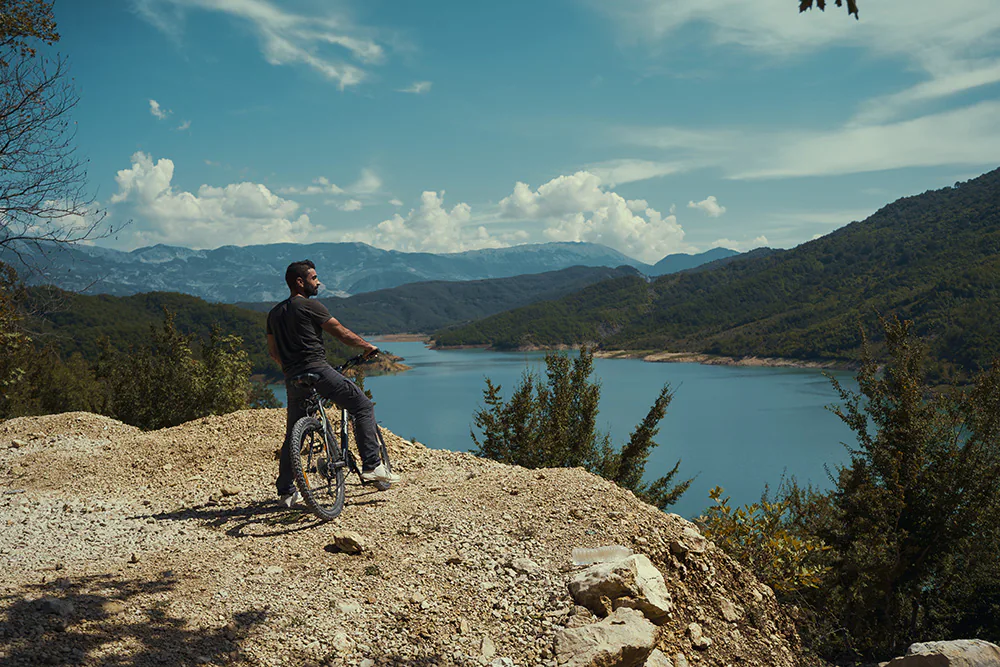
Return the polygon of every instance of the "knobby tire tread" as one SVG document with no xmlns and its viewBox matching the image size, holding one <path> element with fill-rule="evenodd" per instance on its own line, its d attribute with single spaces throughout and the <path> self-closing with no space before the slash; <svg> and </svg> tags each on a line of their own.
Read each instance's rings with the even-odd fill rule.
<svg viewBox="0 0 1000 667">
<path fill-rule="evenodd" d="M 294 425 L 291 436 L 291 447 L 290 458 L 296 484 L 302 496 L 305 503 L 316 516 L 325 521 L 334 520 L 343 510 L 345 499 L 344 469 L 339 467 L 334 470 L 335 480 L 335 490 L 332 504 L 323 502 L 314 495 L 307 482 L 307 478 L 302 468 L 302 447 L 306 436 L 313 432 L 317 432 L 324 441 L 327 435 L 323 432 L 322 422 L 313 417 L 306 416 L 299 419 Z M 328 448 L 332 451 L 337 451 L 337 446 Z M 334 461 L 328 461 L 327 465 L 331 466 Z"/>
</svg>

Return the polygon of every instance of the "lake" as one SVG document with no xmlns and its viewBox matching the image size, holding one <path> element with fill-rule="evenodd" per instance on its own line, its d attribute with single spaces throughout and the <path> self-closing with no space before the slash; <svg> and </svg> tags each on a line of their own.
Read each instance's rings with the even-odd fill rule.
<svg viewBox="0 0 1000 667">
<path fill-rule="evenodd" d="M 625 444 L 632 429 L 642 420 L 663 384 L 669 382 L 675 393 L 655 441 L 661 444 L 652 453 L 646 467 L 647 479 L 659 477 L 681 459 L 680 475 L 697 479 L 671 511 L 693 518 L 711 503 L 707 491 L 716 485 L 723 486 L 733 505 L 757 501 L 766 482 L 775 486 L 784 474 L 828 489 L 831 484 L 823 466 L 843 463 L 849 458 L 841 442 L 853 442 L 852 432 L 826 408 L 838 399 L 828 379 L 817 369 L 729 367 L 684 363 L 654 363 L 624 359 L 595 359 L 594 368 L 602 387 L 598 427 L 610 432 L 616 447 Z M 507 398 L 526 368 L 544 373 L 544 352 L 511 353 L 482 350 L 429 350 L 421 342 L 384 342 L 384 349 L 403 357 L 412 370 L 398 375 L 367 378 L 366 385 L 375 396 L 377 421 L 392 432 L 435 448 L 466 452 L 474 446 L 469 434 L 475 410 L 481 407 L 485 376 L 502 385 Z M 854 388 L 853 373 L 832 372 L 842 382 Z M 284 401 L 284 386 L 274 386 L 278 398 Z"/>
</svg>

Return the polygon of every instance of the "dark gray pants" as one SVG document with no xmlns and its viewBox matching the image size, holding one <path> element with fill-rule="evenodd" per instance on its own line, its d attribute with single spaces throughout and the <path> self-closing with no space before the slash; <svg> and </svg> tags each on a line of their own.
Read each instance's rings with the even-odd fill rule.
<svg viewBox="0 0 1000 667">
<path fill-rule="evenodd" d="M 373 404 L 353 382 L 329 366 L 303 371 L 314 373 L 321 377 L 314 387 L 322 397 L 331 400 L 339 406 L 347 409 L 353 418 L 355 437 L 362 460 L 363 471 L 368 471 L 377 467 L 381 461 L 379 453 L 375 418 Z M 294 483 L 290 460 L 290 435 L 296 421 L 305 415 L 304 400 L 309 395 L 310 390 L 299 388 L 286 381 L 287 407 L 286 433 L 280 456 L 279 469 L 276 485 L 279 495 L 285 495 L 292 492 Z"/>
</svg>

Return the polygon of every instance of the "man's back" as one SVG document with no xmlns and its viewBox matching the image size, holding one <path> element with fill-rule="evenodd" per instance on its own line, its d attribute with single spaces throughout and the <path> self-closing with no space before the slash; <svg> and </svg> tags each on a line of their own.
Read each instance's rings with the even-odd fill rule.
<svg viewBox="0 0 1000 667">
<path fill-rule="evenodd" d="M 322 303 L 299 295 L 295 295 L 276 305 L 269 313 L 267 319 L 267 333 L 274 336 L 285 377 L 291 377 L 307 370 L 325 365 L 326 361 L 322 325 L 332 318 L 329 312 Z"/>
</svg>

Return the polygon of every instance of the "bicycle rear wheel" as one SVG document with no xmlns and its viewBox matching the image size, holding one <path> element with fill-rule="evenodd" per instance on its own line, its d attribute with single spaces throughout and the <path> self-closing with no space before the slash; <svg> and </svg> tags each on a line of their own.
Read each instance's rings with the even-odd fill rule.
<svg viewBox="0 0 1000 667">
<path fill-rule="evenodd" d="M 296 484 L 305 502 L 315 515 L 325 521 L 335 519 L 343 509 L 345 498 L 344 469 L 335 465 L 335 461 L 329 460 L 328 453 L 338 451 L 335 446 L 326 447 L 326 435 L 322 423 L 315 418 L 306 416 L 300 419 L 294 425 L 291 436 L 291 462 Z"/>
</svg>

